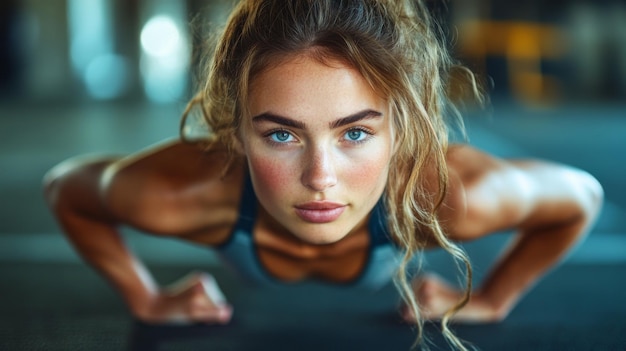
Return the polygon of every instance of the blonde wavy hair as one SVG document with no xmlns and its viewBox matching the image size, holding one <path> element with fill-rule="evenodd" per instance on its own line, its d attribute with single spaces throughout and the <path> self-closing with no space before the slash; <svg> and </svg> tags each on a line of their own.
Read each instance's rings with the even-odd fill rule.
<svg viewBox="0 0 626 351">
<path fill-rule="evenodd" d="M 233 153 L 237 150 L 239 125 L 245 115 L 250 82 L 262 71 L 281 62 L 287 56 L 304 53 L 320 60 L 339 59 L 358 70 L 376 92 L 387 98 L 394 125 L 396 150 L 392 160 L 384 197 L 389 231 L 405 252 L 394 279 L 400 294 L 416 315 L 418 334 L 416 345 L 423 340 L 423 321 L 407 275 L 413 257 L 434 241 L 464 266 L 465 292 L 463 299 L 442 318 L 442 334 L 454 348 L 465 350 L 467 346 L 448 329 L 449 318 L 469 301 L 472 269 L 467 255 L 446 236 L 436 216 L 447 189 L 448 173 L 445 159 L 449 132 L 445 115 L 452 115 L 446 92 L 451 70 L 458 67 L 450 57 L 438 27 L 421 1 L 397 0 L 245 0 L 236 5 L 201 73 L 204 79 L 197 94 L 190 102 L 181 122 L 181 132 L 184 140 L 186 117 L 193 108 L 199 107 L 203 118 L 213 134 L 212 142 L 227 146 Z M 429 184 L 427 191 L 426 168 L 436 170 L 436 184 Z"/>
</svg>

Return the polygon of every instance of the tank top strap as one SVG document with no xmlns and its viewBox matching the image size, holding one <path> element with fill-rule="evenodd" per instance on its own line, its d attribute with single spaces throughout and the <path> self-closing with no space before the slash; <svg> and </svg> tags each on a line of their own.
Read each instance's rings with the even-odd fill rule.
<svg viewBox="0 0 626 351">
<path fill-rule="evenodd" d="M 251 235 L 257 215 L 257 200 L 251 180 L 250 174 L 246 172 L 243 190 L 239 206 L 239 216 L 233 231 L 242 231 Z"/>
</svg>

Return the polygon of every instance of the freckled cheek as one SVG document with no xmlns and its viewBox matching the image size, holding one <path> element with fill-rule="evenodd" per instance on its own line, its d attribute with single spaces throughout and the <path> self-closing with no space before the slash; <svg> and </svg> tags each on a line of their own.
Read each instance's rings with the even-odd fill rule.
<svg viewBox="0 0 626 351">
<path fill-rule="evenodd" d="M 350 167 L 347 170 L 344 177 L 347 181 L 347 186 L 352 189 L 357 189 L 361 192 L 368 190 L 371 191 L 380 190 L 379 187 L 384 186 L 388 173 L 390 158 L 390 153 L 384 148 L 356 155 L 351 155 Z"/>
<path fill-rule="evenodd" d="M 355 167 L 347 177 L 351 188 L 358 189 L 362 191 L 368 190 L 373 191 L 377 188 L 386 177 L 388 164 L 383 159 L 375 160 L 370 159 L 360 167 Z"/>
<path fill-rule="evenodd" d="M 277 162 L 275 158 L 258 157 L 258 158 L 250 158 L 250 165 L 254 178 L 257 194 L 260 198 L 271 199 L 279 199 L 285 195 L 285 192 L 293 181 L 296 172 L 292 169 L 284 162 Z"/>
</svg>

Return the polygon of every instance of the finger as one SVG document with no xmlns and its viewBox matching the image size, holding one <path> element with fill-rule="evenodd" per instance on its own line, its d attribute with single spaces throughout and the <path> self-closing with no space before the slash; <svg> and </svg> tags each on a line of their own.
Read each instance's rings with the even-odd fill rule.
<svg viewBox="0 0 626 351">
<path fill-rule="evenodd" d="M 220 322 L 227 323 L 230 319 L 232 315 L 232 306 L 227 303 L 223 297 L 221 302 L 217 302 L 210 297 L 205 288 L 205 284 L 198 282 L 189 290 L 193 294 L 190 298 L 189 303 L 189 313 L 197 320 L 211 322 Z"/>
<path fill-rule="evenodd" d="M 205 292 L 211 300 L 216 305 L 223 305 L 227 303 L 227 301 L 219 286 L 213 276 L 205 273 L 200 276 L 200 280 Z"/>
<path fill-rule="evenodd" d="M 222 324 L 226 324 L 226 323 L 230 322 L 231 318 L 232 318 L 233 310 L 232 306 L 228 305 L 223 305 L 218 308 L 217 313 L 217 321 Z"/>
<path fill-rule="evenodd" d="M 228 305 L 213 307 L 208 307 L 195 310 L 191 312 L 191 316 L 193 320 L 197 322 L 201 322 L 211 324 L 226 324 L 231 320 L 233 311 L 232 307 Z"/>
</svg>

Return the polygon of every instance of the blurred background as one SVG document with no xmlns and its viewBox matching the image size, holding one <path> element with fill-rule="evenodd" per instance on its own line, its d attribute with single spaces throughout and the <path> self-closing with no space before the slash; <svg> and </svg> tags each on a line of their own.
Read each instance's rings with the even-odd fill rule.
<svg viewBox="0 0 626 351">
<path fill-rule="evenodd" d="M 44 205 L 40 183 L 45 171 L 66 158 L 82 154 L 124 154 L 177 135 L 179 117 L 192 93 L 195 65 L 205 29 L 221 25 L 231 7 L 230 1 L 188 0 L 2 0 L 0 6 L 0 262 L 78 262 Z M 430 2 L 444 24 L 455 54 L 484 81 L 491 103 L 483 110 L 468 110 L 466 121 L 470 142 L 499 156 L 545 158 L 582 168 L 597 176 L 606 190 L 606 206 L 588 241 L 570 258 L 570 262 L 626 261 L 626 191 L 623 182 L 626 171 L 626 1 L 616 0 L 577 1 L 573 0 L 546 1 L 458 0 L 442 4 Z M 212 262 L 205 250 L 189 251 L 188 247 L 128 232 L 129 240 L 148 262 Z M 471 249 L 496 254 L 486 241 Z"/>
<path fill-rule="evenodd" d="M 137 334 L 120 299 L 104 281 L 82 263 L 65 240 L 43 201 L 41 182 L 46 171 L 66 158 L 86 154 L 128 154 L 177 135 L 180 115 L 193 92 L 194 75 L 205 30 L 222 25 L 231 6 L 230 0 L 1 0 L 0 11 L 0 350 L 113 350 L 122 349 L 128 334 Z M 600 349 L 624 349 L 623 272 L 626 262 L 626 0 L 555 0 L 551 1 L 459 0 L 443 2 L 427 1 L 442 23 L 454 52 L 484 83 L 490 102 L 484 109 L 468 108 L 464 114 L 470 143 L 499 156 L 543 158 L 585 169 L 597 177 L 606 191 L 606 202 L 601 215 L 590 235 L 552 276 L 531 292 L 505 324 L 460 330 L 486 350 Z M 232 283 L 232 274 L 225 272 L 216 277 L 239 310 L 234 328 L 210 334 L 212 341 L 206 348 L 191 343 L 187 349 L 248 349 L 266 345 L 284 345 L 285 339 L 296 345 L 285 349 L 303 349 L 302 339 L 313 349 L 329 349 L 322 342 L 353 348 L 360 339 L 364 349 L 405 349 L 414 340 L 411 331 L 350 314 L 365 305 L 371 310 L 384 301 L 376 296 L 347 295 L 333 302 L 306 285 L 299 295 L 249 292 Z M 123 231 L 128 242 L 147 263 L 160 283 L 167 284 L 193 268 L 221 273 L 219 263 L 209 250 L 146 235 L 127 228 Z M 504 233 L 466 245 L 474 265 L 476 280 L 480 280 L 511 234 Z M 435 251 L 426 255 L 428 268 L 454 272 L 443 253 Z M 316 318 L 299 318 L 298 308 L 319 313 Z M 404 346 L 384 346 L 389 336 Z M 391 297 L 385 308 L 392 312 L 395 302 Z M 351 313 L 341 313 L 346 306 L 355 307 Z M 165 333 L 159 328 L 147 338 Z"/>
</svg>

